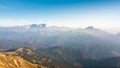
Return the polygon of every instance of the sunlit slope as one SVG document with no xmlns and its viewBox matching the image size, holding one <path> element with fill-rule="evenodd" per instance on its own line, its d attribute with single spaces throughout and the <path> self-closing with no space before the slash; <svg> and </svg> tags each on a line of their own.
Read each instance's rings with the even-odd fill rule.
<svg viewBox="0 0 120 68">
<path fill-rule="evenodd" d="M 0 53 L 0 68 L 45 68 L 43 67 L 39 67 L 35 64 L 33 64 L 27 61 L 16 55 L 10 54 L 8 54 Z"/>
</svg>

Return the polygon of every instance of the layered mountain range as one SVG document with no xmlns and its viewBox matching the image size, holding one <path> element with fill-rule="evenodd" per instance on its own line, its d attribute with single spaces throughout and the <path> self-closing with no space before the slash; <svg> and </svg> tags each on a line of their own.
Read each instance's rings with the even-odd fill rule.
<svg viewBox="0 0 120 68">
<path fill-rule="evenodd" d="M 78 68 L 87 68 L 91 67 L 96 68 L 96 67 L 105 68 L 108 66 L 115 68 L 119 67 L 119 61 L 116 61 L 116 59 L 119 59 L 120 53 L 120 33 L 116 34 L 109 33 L 105 31 L 95 28 L 91 26 L 84 28 L 85 29 L 79 28 L 78 29 L 72 28 L 63 27 L 53 26 L 49 26 L 45 24 L 33 24 L 31 25 L 18 26 L 10 27 L 0 27 L 0 51 L 3 52 L 12 52 L 10 51 L 17 53 L 18 55 L 19 56 L 28 61 L 32 63 L 36 63 L 39 65 L 48 66 L 46 67 L 55 68 Z M 112 62 L 112 60 L 115 62 L 113 66 L 111 66 Z M 104 61 L 108 60 L 106 61 L 110 60 L 110 63 Z M 26 48 L 28 49 L 23 49 Z M 95 64 L 96 66 L 93 65 Z"/>
<path fill-rule="evenodd" d="M 83 50 L 90 55 L 92 55 L 94 57 L 99 59 L 104 58 L 118 56 L 120 56 L 120 49 L 119 51 L 120 45 L 119 41 L 120 37 L 119 34 L 117 34 L 115 35 L 99 29 L 93 28 L 95 27 L 90 26 L 84 29 L 75 29 L 64 27 L 50 26 L 45 25 L 47 24 L 33 24 L 31 25 L 20 26 L 8 27 L 0 27 L 0 43 L 1 51 L 3 50 L 17 48 L 22 47 L 26 47 L 30 48 L 34 50 L 36 50 L 40 48 L 46 48 L 54 46 L 65 46 L 70 47 L 79 48 Z"/>
</svg>

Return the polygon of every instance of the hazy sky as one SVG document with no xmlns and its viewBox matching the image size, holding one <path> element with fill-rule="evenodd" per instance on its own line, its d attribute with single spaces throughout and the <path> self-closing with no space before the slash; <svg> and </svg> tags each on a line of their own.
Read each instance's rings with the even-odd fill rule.
<svg viewBox="0 0 120 68">
<path fill-rule="evenodd" d="M 94 27 L 102 29 L 113 33 L 120 32 L 120 0 L 0 0 L 0 26 L 10 26 L 21 25 L 30 24 L 37 23 L 35 24 L 45 23 L 49 25 L 65 26 L 70 27 L 84 28 L 88 26 L 94 26 Z"/>
</svg>

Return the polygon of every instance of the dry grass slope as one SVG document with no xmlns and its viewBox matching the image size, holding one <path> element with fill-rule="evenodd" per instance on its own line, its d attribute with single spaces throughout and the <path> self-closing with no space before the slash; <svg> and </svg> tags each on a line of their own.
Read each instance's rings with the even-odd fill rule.
<svg viewBox="0 0 120 68">
<path fill-rule="evenodd" d="M 42 67 L 38 67 L 38 65 L 37 64 L 33 64 L 27 61 L 16 55 L 5 53 L 0 53 L 0 68 L 44 68 L 46 67 L 40 66 Z"/>
</svg>

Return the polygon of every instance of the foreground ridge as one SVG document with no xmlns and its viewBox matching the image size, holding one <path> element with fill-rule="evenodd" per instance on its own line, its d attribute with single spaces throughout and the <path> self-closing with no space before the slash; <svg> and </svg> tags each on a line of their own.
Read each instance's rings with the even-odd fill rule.
<svg viewBox="0 0 120 68">
<path fill-rule="evenodd" d="M 0 68 L 46 68 L 44 67 L 38 67 L 38 65 L 37 64 L 33 64 L 29 62 L 14 54 L 2 53 L 0 53 Z"/>
</svg>

